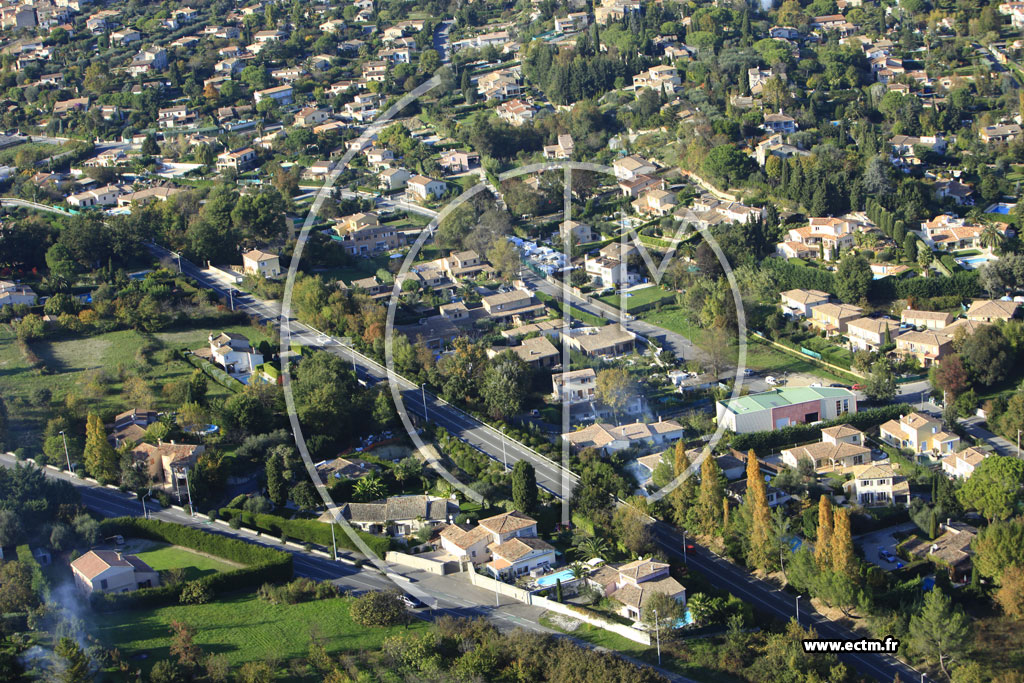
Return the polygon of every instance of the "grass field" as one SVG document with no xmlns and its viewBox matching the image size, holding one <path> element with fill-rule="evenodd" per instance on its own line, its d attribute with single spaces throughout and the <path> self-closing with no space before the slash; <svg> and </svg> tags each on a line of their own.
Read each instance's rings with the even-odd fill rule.
<svg viewBox="0 0 1024 683">
<path fill-rule="evenodd" d="M 851 378 L 834 374 L 808 360 L 804 360 L 764 344 L 751 341 L 747 346 L 746 364 L 748 368 L 767 373 L 809 373 L 833 382 L 850 382 Z M 706 333 L 693 322 L 685 311 L 677 308 L 664 308 L 660 311 L 654 310 L 642 314 L 641 318 L 647 322 L 680 334 L 688 338 L 699 347 L 705 348 L 708 343 Z M 735 350 L 731 356 L 735 362 Z"/>
<path fill-rule="evenodd" d="M 666 291 L 659 287 L 656 286 L 630 292 L 626 300 L 627 311 L 631 312 L 638 308 L 654 304 L 661 301 L 670 301 L 674 299 L 674 294 Z M 599 297 L 601 301 L 616 308 L 620 307 L 621 301 L 621 296 L 616 293 L 603 297 Z"/>
<path fill-rule="evenodd" d="M 95 636 L 110 647 L 118 647 L 126 660 L 148 669 L 154 662 L 169 657 L 169 624 L 175 620 L 186 622 L 197 630 L 195 641 L 207 653 L 223 654 L 232 666 L 273 656 L 283 661 L 303 656 L 308 652 L 311 631 L 324 640 L 328 652 L 334 655 L 359 650 L 377 650 L 388 636 L 427 628 L 426 623 L 415 621 L 409 626 L 367 628 L 355 623 L 349 616 L 350 598 L 337 598 L 290 605 L 274 605 L 260 600 L 252 593 L 218 597 L 213 603 L 192 606 L 175 605 L 153 609 L 124 611 L 96 616 Z"/>
<path fill-rule="evenodd" d="M 41 159 L 59 152 L 61 146 L 45 143 L 34 143 L 26 143 L 6 148 L 0 151 L 0 164 L 8 165 L 13 164 L 16 156 L 23 150 L 27 153 L 33 154 L 36 158 Z"/>
<path fill-rule="evenodd" d="M 193 580 L 212 573 L 229 571 L 243 566 L 236 563 L 229 562 L 215 557 L 198 553 L 186 548 L 147 541 L 140 541 L 140 549 L 128 551 L 136 555 L 154 569 L 158 571 L 175 568 L 185 569 L 185 580 Z"/>
<path fill-rule="evenodd" d="M 565 630 L 559 622 L 567 617 L 549 612 L 541 616 L 540 621 L 541 625 L 569 635 L 594 645 L 623 652 L 632 655 L 637 656 L 647 652 L 650 648 L 640 643 L 631 640 L 612 632 L 578 621 L 578 626 L 572 631 Z"/>
<path fill-rule="evenodd" d="M 154 396 L 154 407 L 158 409 L 178 408 L 166 403 L 160 393 L 163 384 L 188 377 L 194 369 L 192 365 L 172 357 L 171 350 L 178 348 L 197 348 L 206 343 L 209 333 L 215 329 L 245 334 L 256 345 L 265 338 L 249 325 L 231 325 L 219 327 L 172 330 L 153 335 L 160 348 L 147 356 L 138 352 L 148 340 L 146 336 L 130 329 L 77 339 L 44 340 L 31 343 L 32 350 L 46 363 L 49 373 L 41 374 L 29 367 L 19 348 L 14 333 L 8 325 L 0 325 L 0 393 L 7 402 L 13 447 L 40 447 L 38 436 L 51 414 L 49 406 L 32 405 L 28 399 L 34 389 L 50 389 L 54 401 L 62 401 L 67 393 L 74 392 L 86 399 L 88 409 L 107 417 L 129 407 L 121 394 L 124 377 L 135 372 L 146 381 Z M 227 396 L 230 391 L 213 382 L 208 382 L 208 392 L 211 397 Z M 96 381 L 102 374 L 104 382 Z"/>
</svg>

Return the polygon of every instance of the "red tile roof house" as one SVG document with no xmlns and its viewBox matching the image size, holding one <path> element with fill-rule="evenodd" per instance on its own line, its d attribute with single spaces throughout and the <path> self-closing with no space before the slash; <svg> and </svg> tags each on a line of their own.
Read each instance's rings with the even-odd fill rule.
<svg viewBox="0 0 1024 683">
<path fill-rule="evenodd" d="M 134 555 L 126 555 L 110 550 L 91 550 L 72 562 L 71 567 L 75 583 L 79 590 L 86 594 L 98 592 L 123 593 L 143 588 L 159 586 L 160 581 L 158 572 Z"/>
<path fill-rule="evenodd" d="M 637 620 L 641 619 L 644 609 L 652 596 L 658 593 L 667 594 L 678 602 L 686 602 L 686 588 L 669 575 L 670 565 L 650 559 L 641 559 L 616 567 L 608 565 L 588 578 L 589 582 L 603 592 L 605 596 L 618 602 L 620 606 L 618 611 L 621 616 Z"/>
</svg>

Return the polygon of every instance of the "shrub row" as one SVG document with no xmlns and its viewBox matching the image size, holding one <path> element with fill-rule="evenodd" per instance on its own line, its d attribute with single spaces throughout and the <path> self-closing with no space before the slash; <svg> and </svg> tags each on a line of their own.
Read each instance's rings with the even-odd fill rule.
<svg viewBox="0 0 1024 683">
<path fill-rule="evenodd" d="M 244 388 L 243 384 L 231 377 L 228 373 L 209 362 L 191 353 L 186 352 L 182 352 L 185 360 L 192 365 L 199 369 L 205 374 L 222 386 L 234 392 L 237 392 Z"/>
<path fill-rule="evenodd" d="M 247 527 L 279 538 L 283 536 L 292 541 L 315 544 L 328 548 L 332 548 L 332 536 L 331 525 L 316 520 L 306 519 L 288 519 L 271 514 L 255 513 L 235 508 L 221 508 L 219 512 L 221 518 L 227 520 L 237 519 Z M 383 557 L 390 549 L 390 539 L 355 530 L 358 535 L 376 555 Z M 362 552 L 343 530 L 338 529 L 333 535 L 338 547 L 358 552 Z"/>
<path fill-rule="evenodd" d="M 16 551 L 18 560 L 27 566 L 30 570 L 32 574 L 32 589 L 38 594 L 42 595 L 43 599 L 48 599 L 49 595 L 49 584 L 42 572 L 42 568 L 32 553 L 30 546 L 27 544 L 16 546 Z"/>
<path fill-rule="evenodd" d="M 293 571 L 292 557 L 289 553 L 184 526 L 162 522 L 158 520 L 123 517 L 101 521 L 101 536 L 106 537 L 119 534 L 125 536 L 148 539 L 186 547 L 246 565 L 240 569 L 208 575 L 196 580 L 215 592 L 248 588 L 255 589 L 265 583 L 291 580 Z M 154 607 L 178 601 L 183 585 L 164 585 L 120 594 L 92 593 L 90 599 L 93 609 L 100 611 Z"/>
<path fill-rule="evenodd" d="M 869 409 L 854 413 L 847 413 L 835 419 L 815 424 L 805 424 L 791 425 L 781 429 L 733 435 L 729 444 L 737 450 L 746 451 L 752 449 L 763 454 L 788 446 L 811 441 L 815 439 L 823 428 L 844 424 L 854 427 L 862 431 L 892 419 L 898 419 L 912 408 L 907 404 L 899 403 Z"/>
</svg>

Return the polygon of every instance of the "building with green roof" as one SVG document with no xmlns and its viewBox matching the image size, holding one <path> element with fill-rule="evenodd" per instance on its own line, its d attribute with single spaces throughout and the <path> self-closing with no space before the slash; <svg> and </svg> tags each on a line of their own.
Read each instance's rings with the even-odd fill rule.
<svg viewBox="0 0 1024 683">
<path fill-rule="evenodd" d="M 857 399 L 853 392 L 844 388 L 807 386 L 779 388 L 763 392 L 717 402 L 717 417 L 719 424 L 737 433 L 745 433 L 778 429 L 794 424 L 831 420 L 845 413 L 857 411 Z"/>
</svg>

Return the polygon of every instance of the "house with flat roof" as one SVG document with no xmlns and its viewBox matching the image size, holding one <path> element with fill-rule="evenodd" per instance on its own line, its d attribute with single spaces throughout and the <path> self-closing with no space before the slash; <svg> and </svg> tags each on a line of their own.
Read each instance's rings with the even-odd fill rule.
<svg viewBox="0 0 1024 683">
<path fill-rule="evenodd" d="M 834 387 L 809 387 L 786 387 L 717 402 L 716 407 L 718 423 L 737 433 L 745 433 L 778 429 L 793 424 L 809 423 L 834 419 L 846 413 L 857 412 L 857 397 L 851 390 Z"/>
</svg>

